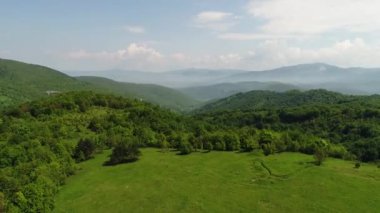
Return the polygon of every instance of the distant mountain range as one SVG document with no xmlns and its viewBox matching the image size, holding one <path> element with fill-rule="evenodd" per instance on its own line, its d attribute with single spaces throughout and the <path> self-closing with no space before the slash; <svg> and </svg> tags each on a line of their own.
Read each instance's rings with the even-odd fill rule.
<svg viewBox="0 0 380 213">
<path fill-rule="evenodd" d="M 103 77 L 119 81 L 125 82 L 129 82 L 147 84 L 154 84 L 161 85 L 174 88 L 181 88 L 193 86 L 202 86 L 219 83 L 224 83 L 231 75 L 243 73 L 247 71 L 235 70 L 220 70 L 198 69 L 187 69 L 183 70 L 179 70 L 166 72 L 151 72 L 128 70 L 118 70 L 96 71 L 66 71 L 66 73 L 72 76 L 96 76 Z"/>
<path fill-rule="evenodd" d="M 188 95 L 195 99 L 203 101 L 208 101 L 222 98 L 226 97 L 242 92 L 246 92 L 254 90 L 263 90 L 272 91 L 283 92 L 291 90 L 300 90 L 301 88 L 290 84 L 286 84 L 277 82 L 239 82 L 237 83 L 223 83 L 212 85 L 207 86 L 191 87 L 179 89 L 183 93 Z"/>
<path fill-rule="evenodd" d="M 10 60 L 0 59 L 0 107 L 44 97 L 49 93 L 84 90 L 90 90 L 98 92 L 109 93 L 140 99 L 179 111 L 189 111 L 207 103 L 233 95 L 254 90 L 281 92 L 296 90 L 304 91 L 314 89 L 324 89 L 342 93 L 359 95 L 380 94 L 380 69 L 350 68 L 342 68 L 321 63 L 297 65 L 264 71 L 224 70 L 190 69 L 158 73 L 135 71 L 127 71 L 117 70 L 93 72 L 70 72 L 72 76 L 88 75 L 79 77 L 72 77 L 50 68 Z"/>
<path fill-rule="evenodd" d="M 313 64 L 304 64 L 293 66 L 283 67 L 275 69 L 263 71 L 227 70 L 192 69 L 155 73 L 150 72 L 130 71 L 116 70 L 93 72 L 67 72 L 73 75 L 90 75 L 106 77 L 120 81 L 128 82 L 156 84 L 174 88 L 181 88 L 181 91 L 188 91 L 195 87 L 203 87 L 205 90 L 210 88 L 204 86 L 217 85 L 218 88 L 227 89 L 221 85 L 228 83 L 235 83 L 227 86 L 229 91 L 224 93 L 230 95 L 232 91 L 241 92 L 245 92 L 248 84 L 257 84 L 257 82 L 274 84 L 273 82 L 290 85 L 290 87 L 307 90 L 320 88 L 348 94 L 371 94 L 380 93 L 380 68 L 343 68 L 321 63 L 315 63 Z M 194 92 L 188 93 L 193 96 L 204 100 L 222 97 L 223 91 L 217 91 L 218 95 L 212 97 L 207 95 L 199 97 L 194 95 Z M 275 89 L 269 89 L 269 90 L 278 91 Z M 196 93 L 200 93 L 198 88 Z M 263 89 L 269 88 L 265 87 Z"/>
</svg>

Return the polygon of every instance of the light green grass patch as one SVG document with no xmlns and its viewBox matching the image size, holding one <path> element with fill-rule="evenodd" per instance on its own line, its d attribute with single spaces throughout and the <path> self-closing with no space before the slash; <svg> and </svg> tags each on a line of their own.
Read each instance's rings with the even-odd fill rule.
<svg viewBox="0 0 380 213">
<path fill-rule="evenodd" d="M 361 169 L 353 169 L 354 163 L 329 158 L 322 166 L 318 167 L 311 164 L 312 156 L 295 153 L 283 153 L 266 157 L 250 153 L 215 152 L 207 153 L 195 153 L 185 156 L 178 155 L 174 152 L 163 153 L 156 149 L 143 149 L 141 159 L 134 163 L 108 167 L 102 165 L 107 159 L 108 152 L 99 155 L 94 159 L 81 164 L 82 169 L 75 175 L 69 179 L 58 195 L 56 201 L 56 212 L 376 212 L 380 207 L 380 198 L 379 194 L 380 186 L 380 169 L 368 164 L 362 164 Z M 262 161 L 272 172 L 272 176 L 256 162 Z"/>
</svg>

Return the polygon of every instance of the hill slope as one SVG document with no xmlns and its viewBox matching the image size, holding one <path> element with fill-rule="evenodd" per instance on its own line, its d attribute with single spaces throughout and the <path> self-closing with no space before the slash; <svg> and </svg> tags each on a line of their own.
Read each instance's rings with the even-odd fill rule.
<svg viewBox="0 0 380 213">
<path fill-rule="evenodd" d="M 245 93 L 241 93 L 207 104 L 197 111 L 205 112 L 210 111 L 235 110 L 246 110 L 253 109 L 270 108 L 293 107 L 301 105 L 314 104 L 320 103 L 327 104 L 331 104 L 350 101 L 355 99 L 361 96 L 346 96 L 338 93 L 332 92 L 325 90 L 312 90 L 304 92 L 295 90 L 286 92 L 258 91 L 253 91 Z"/>
<path fill-rule="evenodd" d="M 72 77 L 50 68 L 38 65 L 24 63 L 11 60 L 0 59 L 0 108 L 49 96 L 46 92 L 51 91 L 65 92 L 70 91 L 91 91 L 116 94 L 131 98 L 137 98 L 176 110 L 185 110 L 192 109 L 198 102 L 175 90 L 161 86 L 136 84 L 121 83 L 103 78 L 86 77 L 76 78 Z"/>
<path fill-rule="evenodd" d="M 28 64 L 11 60 L 0 59 L 0 107 L 31 100 L 47 96 L 47 91 L 59 91 L 61 92 L 77 90 L 88 90 L 93 89 L 93 86 L 88 83 L 79 81 L 71 77 L 52 69 L 38 65 Z"/>
<path fill-rule="evenodd" d="M 298 87 L 289 84 L 285 84 L 276 82 L 239 82 L 237 83 L 224 83 L 213 85 L 208 86 L 192 87 L 179 89 L 184 93 L 196 99 L 206 101 L 214 99 L 218 99 L 226 97 L 242 92 L 246 92 L 254 90 L 264 90 L 282 92 L 290 90 L 298 89 Z"/>
<path fill-rule="evenodd" d="M 178 110 L 188 110 L 192 109 L 197 106 L 199 102 L 176 90 L 169 88 L 161 86 L 150 84 L 139 84 L 131 83 L 119 82 L 104 78 L 100 77 L 96 77 L 82 76 L 83 77 L 76 77 L 81 81 L 89 83 L 110 92 L 126 97 L 142 99 L 150 102 L 158 104 L 162 106 Z"/>
</svg>

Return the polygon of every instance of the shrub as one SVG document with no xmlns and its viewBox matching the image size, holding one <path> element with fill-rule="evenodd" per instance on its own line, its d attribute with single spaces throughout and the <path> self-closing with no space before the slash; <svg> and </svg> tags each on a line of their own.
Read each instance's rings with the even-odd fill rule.
<svg viewBox="0 0 380 213">
<path fill-rule="evenodd" d="M 250 152 L 254 150 L 254 149 L 258 149 L 259 147 L 259 145 L 257 141 L 252 137 L 248 137 L 241 139 L 241 146 L 243 150 L 243 151 L 248 152 Z"/>
<path fill-rule="evenodd" d="M 360 162 L 356 162 L 355 164 L 355 168 L 358 169 L 360 168 L 361 164 Z"/>
<path fill-rule="evenodd" d="M 318 149 L 317 147 L 314 153 L 315 164 L 318 166 L 322 165 L 322 162 L 326 159 L 327 155 L 326 151 L 323 149 L 318 147 Z"/>
<path fill-rule="evenodd" d="M 182 142 L 181 144 L 180 142 L 179 150 L 181 155 L 185 155 L 190 154 L 193 150 L 193 148 L 189 142 Z"/>
<path fill-rule="evenodd" d="M 116 145 L 112 151 L 109 161 L 106 162 L 105 165 L 114 165 L 123 163 L 127 163 L 137 161 L 139 157 L 141 154 L 140 150 L 138 148 L 138 143 L 137 143 L 135 138 L 131 138 L 130 140 L 124 140 Z"/>
<path fill-rule="evenodd" d="M 207 141 L 206 141 L 204 142 L 203 143 L 203 148 L 209 152 L 211 152 L 213 149 L 213 144 L 211 142 Z"/>
<path fill-rule="evenodd" d="M 74 152 L 74 156 L 73 156 L 76 161 L 79 162 L 87 160 L 93 157 L 94 151 L 95 153 L 96 148 L 95 144 L 92 139 L 87 138 L 85 139 L 80 139 L 80 140 L 77 145 Z"/>
<path fill-rule="evenodd" d="M 266 144 L 262 145 L 262 148 L 265 156 L 267 156 L 271 154 L 275 153 L 275 146 L 271 143 Z"/>
</svg>

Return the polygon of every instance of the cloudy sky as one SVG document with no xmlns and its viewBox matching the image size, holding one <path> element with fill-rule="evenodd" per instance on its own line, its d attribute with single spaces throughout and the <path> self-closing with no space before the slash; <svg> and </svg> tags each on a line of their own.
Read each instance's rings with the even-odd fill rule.
<svg viewBox="0 0 380 213">
<path fill-rule="evenodd" d="M 323 62 L 346 67 L 354 66 L 371 67 L 380 67 L 380 0 L 190 0 L 64 0 L 1 0 L 0 11 L 0 57 L 20 60 L 49 66 L 61 70 L 93 70 L 118 69 L 160 71 L 189 68 L 235 69 L 259 70 L 303 63 Z"/>
</svg>

